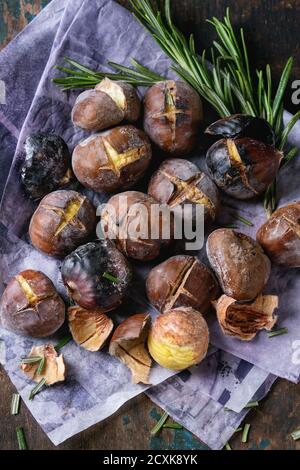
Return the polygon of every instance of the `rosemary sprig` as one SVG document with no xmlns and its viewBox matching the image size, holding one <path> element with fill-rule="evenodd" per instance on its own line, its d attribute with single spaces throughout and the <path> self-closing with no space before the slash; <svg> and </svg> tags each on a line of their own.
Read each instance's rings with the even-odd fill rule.
<svg viewBox="0 0 300 470">
<path fill-rule="evenodd" d="M 11 405 L 11 415 L 17 415 L 19 414 L 20 404 L 20 395 L 18 393 L 14 393 L 12 396 Z"/>
<path fill-rule="evenodd" d="M 291 433 L 291 436 L 295 441 L 300 439 L 300 429 L 298 429 Z"/>
<path fill-rule="evenodd" d="M 171 429 L 175 429 L 179 430 L 183 429 L 183 426 L 177 423 L 167 423 L 162 426 L 164 428 Z"/>
<path fill-rule="evenodd" d="M 267 336 L 270 338 L 274 337 L 288 333 L 288 329 L 284 327 L 282 328 L 281 328 L 277 330 L 272 330 L 267 333 Z"/>
<path fill-rule="evenodd" d="M 18 444 L 19 450 L 27 450 L 27 446 L 25 436 L 24 431 L 22 427 L 17 427 L 16 429 L 16 433 Z"/>
<path fill-rule="evenodd" d="M 234 220 L 237 220 L 248 226 L 253 227 L 254 225 L 251 221 L 240 215 L 233 212 L 231 212 L 231 216 L 232 216 Z"/>
<path fill-rule="evenodd" d="M 44 369 L 45 365 L 45 357 L 42 357 L 39 364 L 38 369 L 37 367 L 36 373 L 37 375 L 41 375 Z"/>
<path fill-rule="evenodd" d="M 117 284 L 121 282 L 122 281 L 111 274 L 107 272 L 104 272 L 102 276 L 104 278 L 108 280 L 113 283 L 117 283 Z"/>
<path fill-rule="evenodd" d="M 244 409 L 257 407 L 259 406 L 259 402 L 257 401 L 251 401 L 253 402 L 249 402 L 244 408 Z"/>
<path fill-rule="evenodd" d="M 40 356 L 33 356 L 26 358 L 22 359 L 21 363 L 24 364 L 32 364 L 40 362 L 42 359 L 42 357 Z"/>
<path fill-rule="evenodd" d="M 66 335 L 68 336 L 63 337 L 57 344 L 55 347 L 56 352 L 60 352 L 61 349 L 68 343 L 72 340 L 72 336 L 70 335 Z"/>
<path fill-rule="evenodd" d="M 165 412 L 161 417 L 154 427 L 151 429 L 150 434 L 153 436 L 157 434 L 161 429 L 166 422 L 169 416 L 169 414 Z"/>
<path fill-rule="evenodd" d="M 33 400 L 35 396 L 41 389 L 45 384 L 46 380 L 45 378 L 42 378 L 31 391 L 29 396 L 29 400 Z"/>
<path fill-rule="evenodd" d="M 242 443 L 247 443 L 250 429 L 251 425 L 249 424 L 245 424 L 242 435 Z"/>
</svg>

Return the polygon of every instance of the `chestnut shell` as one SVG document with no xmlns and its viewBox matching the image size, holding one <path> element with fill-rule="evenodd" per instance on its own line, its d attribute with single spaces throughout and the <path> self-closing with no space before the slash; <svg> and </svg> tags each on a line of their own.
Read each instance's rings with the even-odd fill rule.
<svg viewBox="0 0 300 470">
<path fill-rule="evenodd" d="M 21 334 L 37 338 L 41 338 L 49 336 L 56 332 L 63 324 L 65 317 L 65 305 L 62 299 L 57 292 L 52 282 L 46 275 L 41 272 L 32 270 L 26 270 L 13 277 L 8 284 L 2 296 L 0 307 L 0 311 L 1 325 L 5 328 Z M 22 282 L 25 287 L 22 287 Z"/>
<path fill-rule="evenodd" d="M 40 132 L 27 136 L 25 143 L 25 160 L 21 168 L 21 179 L 26 192 L 32 199 L 39 199 L 50 192 L 65 186 L 72 180 L 73 176 L 71 168 L 71 156 L 67 145 L 62 138 L 54 134 L 48 134 Z"/>
<path fill-rule="evenodd" d="M 66 257 L 62 264 L 61 271 L 63 281 L 69 293 L 70 297 L 82 307 L 86 309 L 99 308 L 103 313 L 114 309 L 121 304 L 128 290 L 131 279 L 131 269 L 126 259 L 115 247 L 109 240 L 101 240 L 96 242 L 91 242 L 79 247 L 73 252 Z M 102 275 L 106 273 L 118 280 L 116 283 Z"/>
<path fill-rule="evenodd" d="M 235 114 L 228 117 L 223 118 L 211 124 L 205 131 L 205 133 L 221 138 L 222 137 L 227 138 L 248 137 L 273 146 L 275 145 L 275 134 L 272 127 L 265 119 L 251 116 L 252 115 L 240 114 Z"/>
<path fill-rule="evenodd" d="M 300 267 L 300 201 L 287 205 L 276 210 L 272 215 L 259 229 L 257 233 L 257 240 L 262 246 L 273 262 L 283 266 L 293 268 Z"/>
<path fill-rule="evenodd" d="M 206 163 L 211 177 L 220 189 L 232 197 L 239 199 L 249 199 L 261 194 L 265 191 L 275 178 L 278 171 L 283 154 L 273 147 L 252 139 L 246 137 L 233 140 L 231 139 L 221 139 L 211 146 L 206 155 Z"/>
</svg>

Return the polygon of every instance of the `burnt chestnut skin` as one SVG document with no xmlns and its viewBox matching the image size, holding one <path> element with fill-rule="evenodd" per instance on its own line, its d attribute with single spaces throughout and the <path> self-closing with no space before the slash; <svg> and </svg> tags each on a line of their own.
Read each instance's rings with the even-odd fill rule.
<svg viewBox="0 0 300 470">
<path fill-rule="evenodd" d="M 52 282 L 46 275 L 41 272 L 32 270 L 26 270 L 13 277 L 10 281 L 5 290 L 1 299 L 0 310 L 1 326 L 17 333 L 37 338 L 41 338 L 52 335 L 62 326 L 65 318 L 65 305 L 62 299 L 57 292 Z"/>
<path fill-rule="evenodd" d="M 78 180 L 86 187 L 92 189 L 97 192 L 113 192 L 117 190 L 123 190 L 128 188 L 135 184 L 144 174 L 150 162 L 152 153 L 150 143 L 148 138 L 144 132 L 131 125 L 127 125 L 114 128 L 102 133 L 94 135 L 80 143 L 75 147 L 72 158 L 72 163 L 74 172 Z"/>
<path fill-rule="evenodd" d="M 25 160 L 21 168 L 21 179 L 26 192 L 32 199 L 39 199 L 50 192 L 68 185 L 73 180 L 73 174 L 71 168 L 71 157 L 67 145 L 62 138 L 53 134 L 37 133 L 27 136 L 25 143 Z"/>
<path fill-rule="evenodd" d="M 222 139 L 211 146 L 207 153 L 206 159 L 206 163 L 211 177 L 220 189 L 231 196 L 238 199 L 249 199 L 261 194 L 265 191 L 275 178 L 278 171 L 283 154 L 271 146 L 255 140 L 246 137 L 235 139 Z"/>
<path fill-rule="evenodd" d="M 151 260 L 157 257 L 165 247 L 169 245 L 173 238 L 173 217 L 167 205 L 162 208 L 165 209 L 156 216 L 154 209 L 159 209 L 162 207 L 153 198 L 143 193 L 135 191 L 128 191 L 112 196 L 104 207 L 101 214 L 101 223 L 104 236 L 114 240 L 118 249 L 128 257 L 143 261 Z"/>
<path fill-rule="evenodd" d="M 153 85 L 146 93 L 144 100 L 144 129 L 154 143 L 164 151 L 175 156 L 182 156 L 192 151 L 196 143 L 196 139 L 203 116 L 201 99 L 194 89 L 187 84 L 181 81 L 168 80 Z"/>
<path fill-rule="evenodd" d="M 257 240 L 262 246 L 273 262 L 283 266 L 293 268 L 300 267 L 300 201 L 296 202 L 280 208 L 275 211 L 272 215 L 259 229 L 257 233 Z"/>
<path fill-rule="evenodd" d="M 170 258 L 152 269 L 147 278 L 146 285 L 147 297 L 160 313 L 164 313 L 168 310 L 179 307 L 191 307 L 204 314 L 210 309 L 211 301 L 217 299 L 220 293 L 220 289 L 214 276 L 208 268 L 195 257 L 184 255 L 179 255 Z"/>
<path fill-rule="evenodd" d="M 176 213 L 176 208 L 181 209 L 182 204 L 191 204 L 195 206 L 198 204 L 204 205 L 204 213 L 205 219 L 210 219 L 214 220 L 219 208 L 219 195 L 217 187 L 212 180 L 195 165 L 190 161 L 177 158 L 164 161 L 153 175 L 150 181 L 148 189 L 148 194 L 161 203 L 166 204 Z"/>
<path fill-rule="evenodd" d="M 264 119 L 243 114 L 236 114 L 221 119 L 211 124 L 204 132 L 218 138 L 229 138 L 248 137 L 252 139 L 257 140 L 266 144 L 274 146 L 275 144 L 275 134 L 271 125 Z"/>
<path fill-rule="evenodd" d="M 89 240 L 95 235 L 96 221 L 96 213 L 95 209 L 89 200 L 81 194 L 75 191 L 60 190 L 51 193 L 44 197 L 37 208 L 32 217 L 29 228 L 29 234 L 32 244 L 38 249 L 50 255 L 59 257 L 69 253 L 81 244 Z"/>
<path fill-rule="evenodd" d="M 254 299 L 261 293 L 269 278 L 271 269 L 271 264 L 269 259 L 264 253 L 260 245 L 254 240 L 245 234 L 229 229 L 217 229 L 209 235 L 206 246 L 207 254 L 210 264 L 219 281 L 221 288 L 226 295 L 233 298 L 238 301 L 250 301 Z"/>
<path fill-rule="evenodd" d="M 121 304 L 128 290 L 131 279 L 131 268 L 125 257 L 121 254 L 109 240 L 102 241 L 91 242 L 78 248 L 66 257 L 62 265 L 61 270 L 63 281 L 71 298 L 82 307 L 88 309 L 92 309 L 96 308 L 103 313 L 114 309 Z M 105 276 L 108 275 L 109 279 Z"/>
</svg>

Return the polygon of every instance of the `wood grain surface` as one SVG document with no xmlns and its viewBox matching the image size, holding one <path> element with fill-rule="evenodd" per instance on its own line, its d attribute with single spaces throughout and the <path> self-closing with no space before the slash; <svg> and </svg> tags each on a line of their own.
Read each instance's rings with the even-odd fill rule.
<svg viewBox="0 0 300 470">
<path fill-rule="evenodd" d="M 248 40 L 253 66 L 264 66 L 270 62 L 277 81 L 288 56 L 293 55 L 295 59 L 295 66 L 293 72 L 293 79 L 300 79 L 300 0 L 238 0 L 171 0 L 176 22 L 185 33 L 194 32 L 199 49 L 209 47 L 214 37 L 211 27 L 204 20 L 213 16 L 221 17 L 224 13 L 226 6 L 230 6 L 234 25 L 244 27 Z M 15 418 L 10 415 L 11 394 L 16 391 L 1 367 L 0 372 L 0 449 L 17 449 L 15 430 L 17 425 L 24 426 L 29 449 L 200 449 L 205 449 L 202 443 L 186 430 L 164 430 L 158 438 L 150 438 L 150 431 L 162 412 L 146 396 L 142 395 L 132 400 L 120 409 L 115 415 L 67 441 L 58 447 L 54 447 L 32 417 L 25 406 L 21 406 L 21 413 Z M 300 449 L 300 441 L 294 443 L 289 434 L 300 426 L 300 387 L 279 379 L 265 400 L 260 404 L 259 408 L 251 411 L 245 420 L 252 425 L 248 444 L 241 444 L 241 435 L 234 436 L 230 442 L 233 449 L 257 449 L 261 450 L 282 449 Z M 0 48 L 4 47 L 50 0 L 1 0 L 0 5 Z M 294 110 L 290 98 L 290 93 L 286 95 L 286 108 Z M 128 6 L 129 0 L 118 0 L 123 6 Z"/>
</svg>

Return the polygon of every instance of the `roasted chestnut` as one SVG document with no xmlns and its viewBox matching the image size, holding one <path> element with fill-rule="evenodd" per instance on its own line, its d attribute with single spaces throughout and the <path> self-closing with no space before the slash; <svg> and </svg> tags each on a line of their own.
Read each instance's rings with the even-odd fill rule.
<svg viewBox="0 0 300 470">
<path fill-rule="evenodd" d="M 72 158 L 72 163 L 74 172 L 78 180 L 86 187 L 98 191 L 111 192 L 120 189 L 126 189 L 135 184 L 144 174 L 151 160 L 151 146 L 148 138 L 144 132 L 130 125 L 115 128 L 92 136 L 82 142 L 75 147 Z"/>
<path fill-rule="evenodd" d="M 88 309 L 96 309 L 100 312 L 111 311 L 121 304 L 128 290 L 131 279 L 131 269 L 126 259 L 114 246 L 109 240 L 102 241 L 91 242 L 78 248 L 66 257 L 62 264 L 61 271 L 63 282 L 68 291 L 70 297 L 78 304 L 82 307 Z"/>
<path fill-rule="evenodd" d="M 49 194 L 43 198 L 32 217 L 29 228 L 29 234 L 32 244 L 38 249 L 52 256 L 62 256 L 74 250 L 76 247 L 92 238 L 95 233 L 96 223 L 96 213 L 95 209 L 89 200 L 84 196 L 77 192 L 69 190 L 59 190 Z"/>
<path fill-rule="evenodd" d="M 220 292 L 219 287 L 211 271 L 194 256 L 179 255 L 170 258 L 152 269 L 147 278 L 146 285 L 147 295 L 149 300 L 156 308 L 159 312 L 163 313 L 168 310 L 182 306 L 187 307 L 192 307 L 200 312 L 204 314 L 209 310 L 212 300 L 216 299 Z"/>
<path fill-rule="evenodd" d="M 55 348 L 52 344 L 43 344 L 45 345 L 35 346 L 32 348 L 28 357 L 33 359 L 33 363 L 21 363 L 21 370 L 31 379 L 38 383 L 42 380 L 44 380 L 45 385 L 49 386 L 65 380 L 65 365 L 63 355 L 58 355 L 58 354 Z"/>
<path fill-rule="evenodd" d="M 21 179 L 27 194 L 34 199 L 40 199 L 48 193 L 55 190 L 63 187 L 70 183 L 73 177 L 71 166 L 71 156 L 69 152 L 68 147 L 62 138 L 53 134 L 37 133 L 27 136 L 25 143 L 25 160 L 21 168 Z"/>
<path fill-rule="evenodd" d="M 82 347 L 89 351 L 98 351 L 104 346 L 113 329 L 113 322 L 109 317 L 97 309 L 87 310 L 78 306 L 71 306 L 68 310 L 68 315 L 69 327 L 74 341 Z"/>
<path fill-rule="evenodd" d="M 135 191 L 128 191 L 112 196 L 104 207 L 101 214 L 101 225 L 104 236 L 115 241 L 117 247 L 128 257 L 143 261 L 151 260 L 157 257 L 165 247 L 169 245 L 173 237 L 173 217 L 169 210 L 168 206 L 163 206 L 159 204 L 151 197 L 143 193 Z"/>
<path fill-rule="evenodd" d="M 204 212 L 205 218 L 215 219 L 219 206 L 219 197 L 218 190 L 212 180 L 195 165 L 191 161 L 179 159 L 170 159 L 163 162 L 151 178 L 148 190 L 148 194 L 161 203 L 168 204 L 171 209 L 176 213 L 180 208 L 180 215 L 182 205 L 187 204 L 195 205 L 200 204 L 204 206 Z"/>
<path fill-rule="evenodd" d="M 287 267 L 293 268 L 300 267 L 300 201 L 296 202 L 280 208 L 275 211 L 272 215 L 259 229 L 257 233 L 257 240 L 261 245 L 274 263 Z"/>
<path fill-rule="evenodd" d="M 195 90 L 183 81 L 166 80 L 158 83 L 149 88 L 145 95 L 144 102 L 144 129 L 154 143 L 164 151 L 175 156 L 181 156 L 190 152 L 195 147 L 198 132 L 203 116 L 201 99 Z"/>
<path fill-rule="evenodd" d="M 202 315 L 197 311 L 189 307 L 183 307 L 171 310 L 157 317 L 152 326 L 148 338 L 148 347 L 150 354 L 157 363 L 164 367 L 174 370 L 180 370 L 188 368 L 199 363 L 203 360 L 207 353 L 209 341 L 209 332 L 207 324 Z"/>
<path fill-rule="evenodd" d="M 275 145 L 275 134 L 271 125 L 264 119 L 244 114 L 236 114 L 221 119 L 215 122 L 208 127 L 205 132 L 206 133 L 219 138 L 229 138 L 248 137 L 273 146 Z"/>
<path fill-rule="evenodd" d="M 231 196 L 238 199 L 249 199 L 263 193 L 274 179 L 278 171 L 281 160 L 283 156 L 282 152 L 269 145 L 263 143 L 259 141 L 245 137 L 236 139 L 221 139 L 211 146 L 206 155 L 206 163 L 211 177 L 220 189 Z"/>
<path fill-rule="evenodd" d="M 134 87 L 131 85 L 122 81 L 115 81 L 105 78 L 92 90 L 86 90 L 78 96 L 72 111 L 72 120 L 75 125 L 83 129 L 93 131 L 99 131 L 119 124 L 125 119 L 131 122 L 137 121 L 140 115 L 141 107 L 141 102 Z"/>
<path fill-rule="evenodd" d="M 57 292 L 52 282 L 46 275 L 41 272 L 32 270 L 27 270 L 21 272 L 12 278 L 8 284 L 2 296 L 0 307 L 1 326 L 18 333 L 37 338 L 49 336 L 56 332 L 63 324 L 65 317 L 65 306 L 63 301 Z"/>
<path fill-rule="evenodd" d="M 278 306 L 278 297 L 270 295 L 260 295 L 252 303 L 241 303 L 230 297 L 223 295 L 214 305 L 216 309 L 218 320 L 224 334 L 238 338 L 245 341 L 249 341 L 253 339 L 261 329 L 271 330 L 277 322 L 277 316 L 273 315 L 274 311 Z"/>
<path fill-rule="evenodd" d="M 121 323 L 115 330 L 109 345 L 109 353 L 113 356 L 118 357 L 131 370 L 133 383 L 140 383 L 149 384 L 149 377 L 152 361 L 146 348 L 146 344 L 151 322 L 151 319 L 149 315 L 143 313 L 131 316 Z"/>
<path fill-rule="evenodd" d="M 245 234 L 229 229 L 217 229 L 209 235 L 206 247 L 208 258 L 211 266 L 219 280 L 222 289 L 225 294 L 239 301 L 251 301 L 261 293 L 269 278 L 271 269 L 271 264 L 269 259 L 264 253 L 259 244 L 254 240 Z"/>
</svg>

